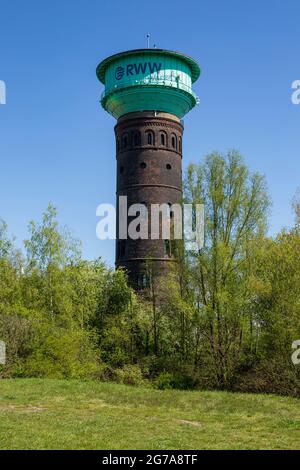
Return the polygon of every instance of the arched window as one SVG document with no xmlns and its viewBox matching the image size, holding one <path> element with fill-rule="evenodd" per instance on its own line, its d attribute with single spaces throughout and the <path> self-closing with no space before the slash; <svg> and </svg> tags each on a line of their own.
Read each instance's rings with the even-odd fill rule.
<svg viewBox="0 0 300 470">
<path fill-rule="evenodd" d="M 139 132 L 135 132 L 133 136 L 133 145 L 135 146 L 139 146 L 140 144 L 140 134 Z"/>
<path fill-rule="evenodd" d="M 147 166 L 148 165 L 144 162 L 143 161 L 140 165 L 141 170 L 142 169 L 145 169 Z"/>
<path fill-rule="evenodd" d="M 147 144 L 149 145 L 153 145 L 155 144 L 154 137 L 154 133 L 151 131 L 147 131 Z"/>
<path fill-rule="evenodd" d="M 126 134 L 124 134 L 122 138 L 122 146 L 123 148 L 127 148 L 128 144 L 128 135 Z"/>
<path fill-rule="evenodd" d="M 166 169 L 169 170 L 173 169 L 172 168 L 171 164 L 167 163 L 166 165 Z"/>
<path fill-rule="evenodd" d="M 172 205 L 169 201 L 168 204 L 170 211 L 170 218 L 173 218 L 174 217 L 174 213 L 172 209 Z"/>
<path fill-rule="evenodd" d="M 182 152 L 182 141 L 180 136 L 179 139 L 179 152 Z"/>
<path fill-rule="evenodd" d="M 167 144 L 167 138 L 165 132 L 161 132 L 160 137 L 160 142 L 162 146 L 166 146 Z"/>
<path fill-rule="evenodd" d="M 172 134 L 171 141 L 172 148 L 176 149 L 177 151 L 177 138 L 175 134 Z"/>
</svg>

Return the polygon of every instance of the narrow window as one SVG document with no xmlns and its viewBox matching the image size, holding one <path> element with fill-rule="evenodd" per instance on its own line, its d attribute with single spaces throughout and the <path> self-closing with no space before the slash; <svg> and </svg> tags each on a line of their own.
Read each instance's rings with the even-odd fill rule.
<svg viewBox="0 0 300 470">
<path fill-rule="evenodd" d="M 153 145 L 154 143 L 153 135 L 152 132 L 148 132 L 147 135 L 147 141 L 148 145 Z"/>
<path fill-rule="evenodd" d="M 150 286 L 150 280 L 148 275 L 146 274 L 141 274 L 137 276 L 137 284 L 139 288 L 145 288 Z"/>
<path fill-rule="evenodd" d="M 180 137 L 179 139 L 179 150 L 181 153 L 182 149 L 182 141 Z"/>
<path fill-rule="evenodd" d="M 166 141 L 165 134 L 163 133 L 161 133 L 161 145 L 165 146 L 166 145 Z"/>
<path fill-rule="evenodd" d="M 134 146 L 139 146 L 140 144 L 140 135 L 137 131 L 134 135 L 134 140 L 133 138 L 134 144 Z"/>
<path fill-rule="evenodd" d="M 122 165 L 120 168 L 120 174 L 123 174 L 124 172 L 124 168 Z"/>
<path fill-rule="evenodd" d="M 118 243 L 118 252 L 119 258 L 123 258 L 125 256 L 126 248 L 126 240 L 119 240 Z"/>
<path fill-rule="evenodd" d="M 149 287 L 150 283 L 149 280 L 149 276 L 145 274 L 143 274 L 142 279 L 143 288 L 144 287 Z"/>
<path fill-rule="evenodd" d="M 170 211 L 170 218 L 173 218 L 174 217 L 174 213 L 172 209 L 172 205 L 169 201 L 168 204 Z"/>
<path fill-rule="evenodd" d="M 172 168 L 171 164 L 167 163 L 166 165 L 166 169 L 169 170 L 173 169 Z"/>
<path fill-rule="evenodd" d="M 145 169 L 147 166 L 145 162 L 143 162 L 140 164 L 140 168 L 142 169 Z"/>
<path fill-rule="evenodd" d="M 126 134 L 123 138 L 123 148 L 126 148 L 128 144 L 128 139 Z"/>
</svg>

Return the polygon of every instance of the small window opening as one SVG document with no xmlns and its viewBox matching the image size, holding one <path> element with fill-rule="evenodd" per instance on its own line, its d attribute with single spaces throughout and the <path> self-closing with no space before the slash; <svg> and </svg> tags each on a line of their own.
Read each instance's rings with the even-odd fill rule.
<svg viewBox="0 0 300 470">
<path fill-rule="evenodd" d="M 170 210 L 170 218 L 173 218 L 174 217 L 174 213 L 172 209 L 172 205 L 169 201 L 168 205 Z"/>
<path fill-rule="evenodd" d="M 139 288 L 145 288 L 150 286 L 150 279 L 148 275 L 146 274 L 141 274 L 137 276 L 137 283 Z"/>
<path fill-rule="evenodd" d="M 119 240 L 118 243 L 118 252 L 119 258 L 121 258 L 125 256 L 126 248 L 126 240 Z"/>
<path fill-rule="evenodd" d="M 139 146 L 140 144 L 140 137 L 139 133 L 135 133 L 134 136 L 134 146 Z"/>
</svg>

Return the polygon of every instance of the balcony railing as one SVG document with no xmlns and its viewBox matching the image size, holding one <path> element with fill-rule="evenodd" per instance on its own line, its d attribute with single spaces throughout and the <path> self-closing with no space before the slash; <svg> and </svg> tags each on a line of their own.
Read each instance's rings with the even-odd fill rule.
<svg viewBox="0 0 300 470">
<path fill-rule="evenodd" d="M 187 85 L 178 79 L 173 76 L 155 77 L 148 76 L 150 77 L 144 77 L 140 79 L 134 79 L 123 82 L 123 80 L 120 84 L 116 84 L 112 87 L 104 91 L 101 96 L 101 100 L 112 92 L 120 90 L 137 86 L 163 86 L 175 88 L 179 89 L 192 95 L 198 103 L 198 98 L 193 91 L 190 86 Z"/>
</svg>

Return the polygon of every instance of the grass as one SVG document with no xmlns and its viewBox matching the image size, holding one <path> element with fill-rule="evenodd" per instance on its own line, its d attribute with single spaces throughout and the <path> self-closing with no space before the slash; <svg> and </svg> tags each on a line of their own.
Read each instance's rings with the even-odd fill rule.
<svg viewBox="0 0 300 470">
<path fill-rule="evenodd" d="M 165 391 L 92 381 L 24 379 L 0 380 L 0 449 L 7 449 L 183 449 L 300 449 L 300 403 L 298 399 L 268 395 L 241 394 L 225 392 Z"/>
</svg>

